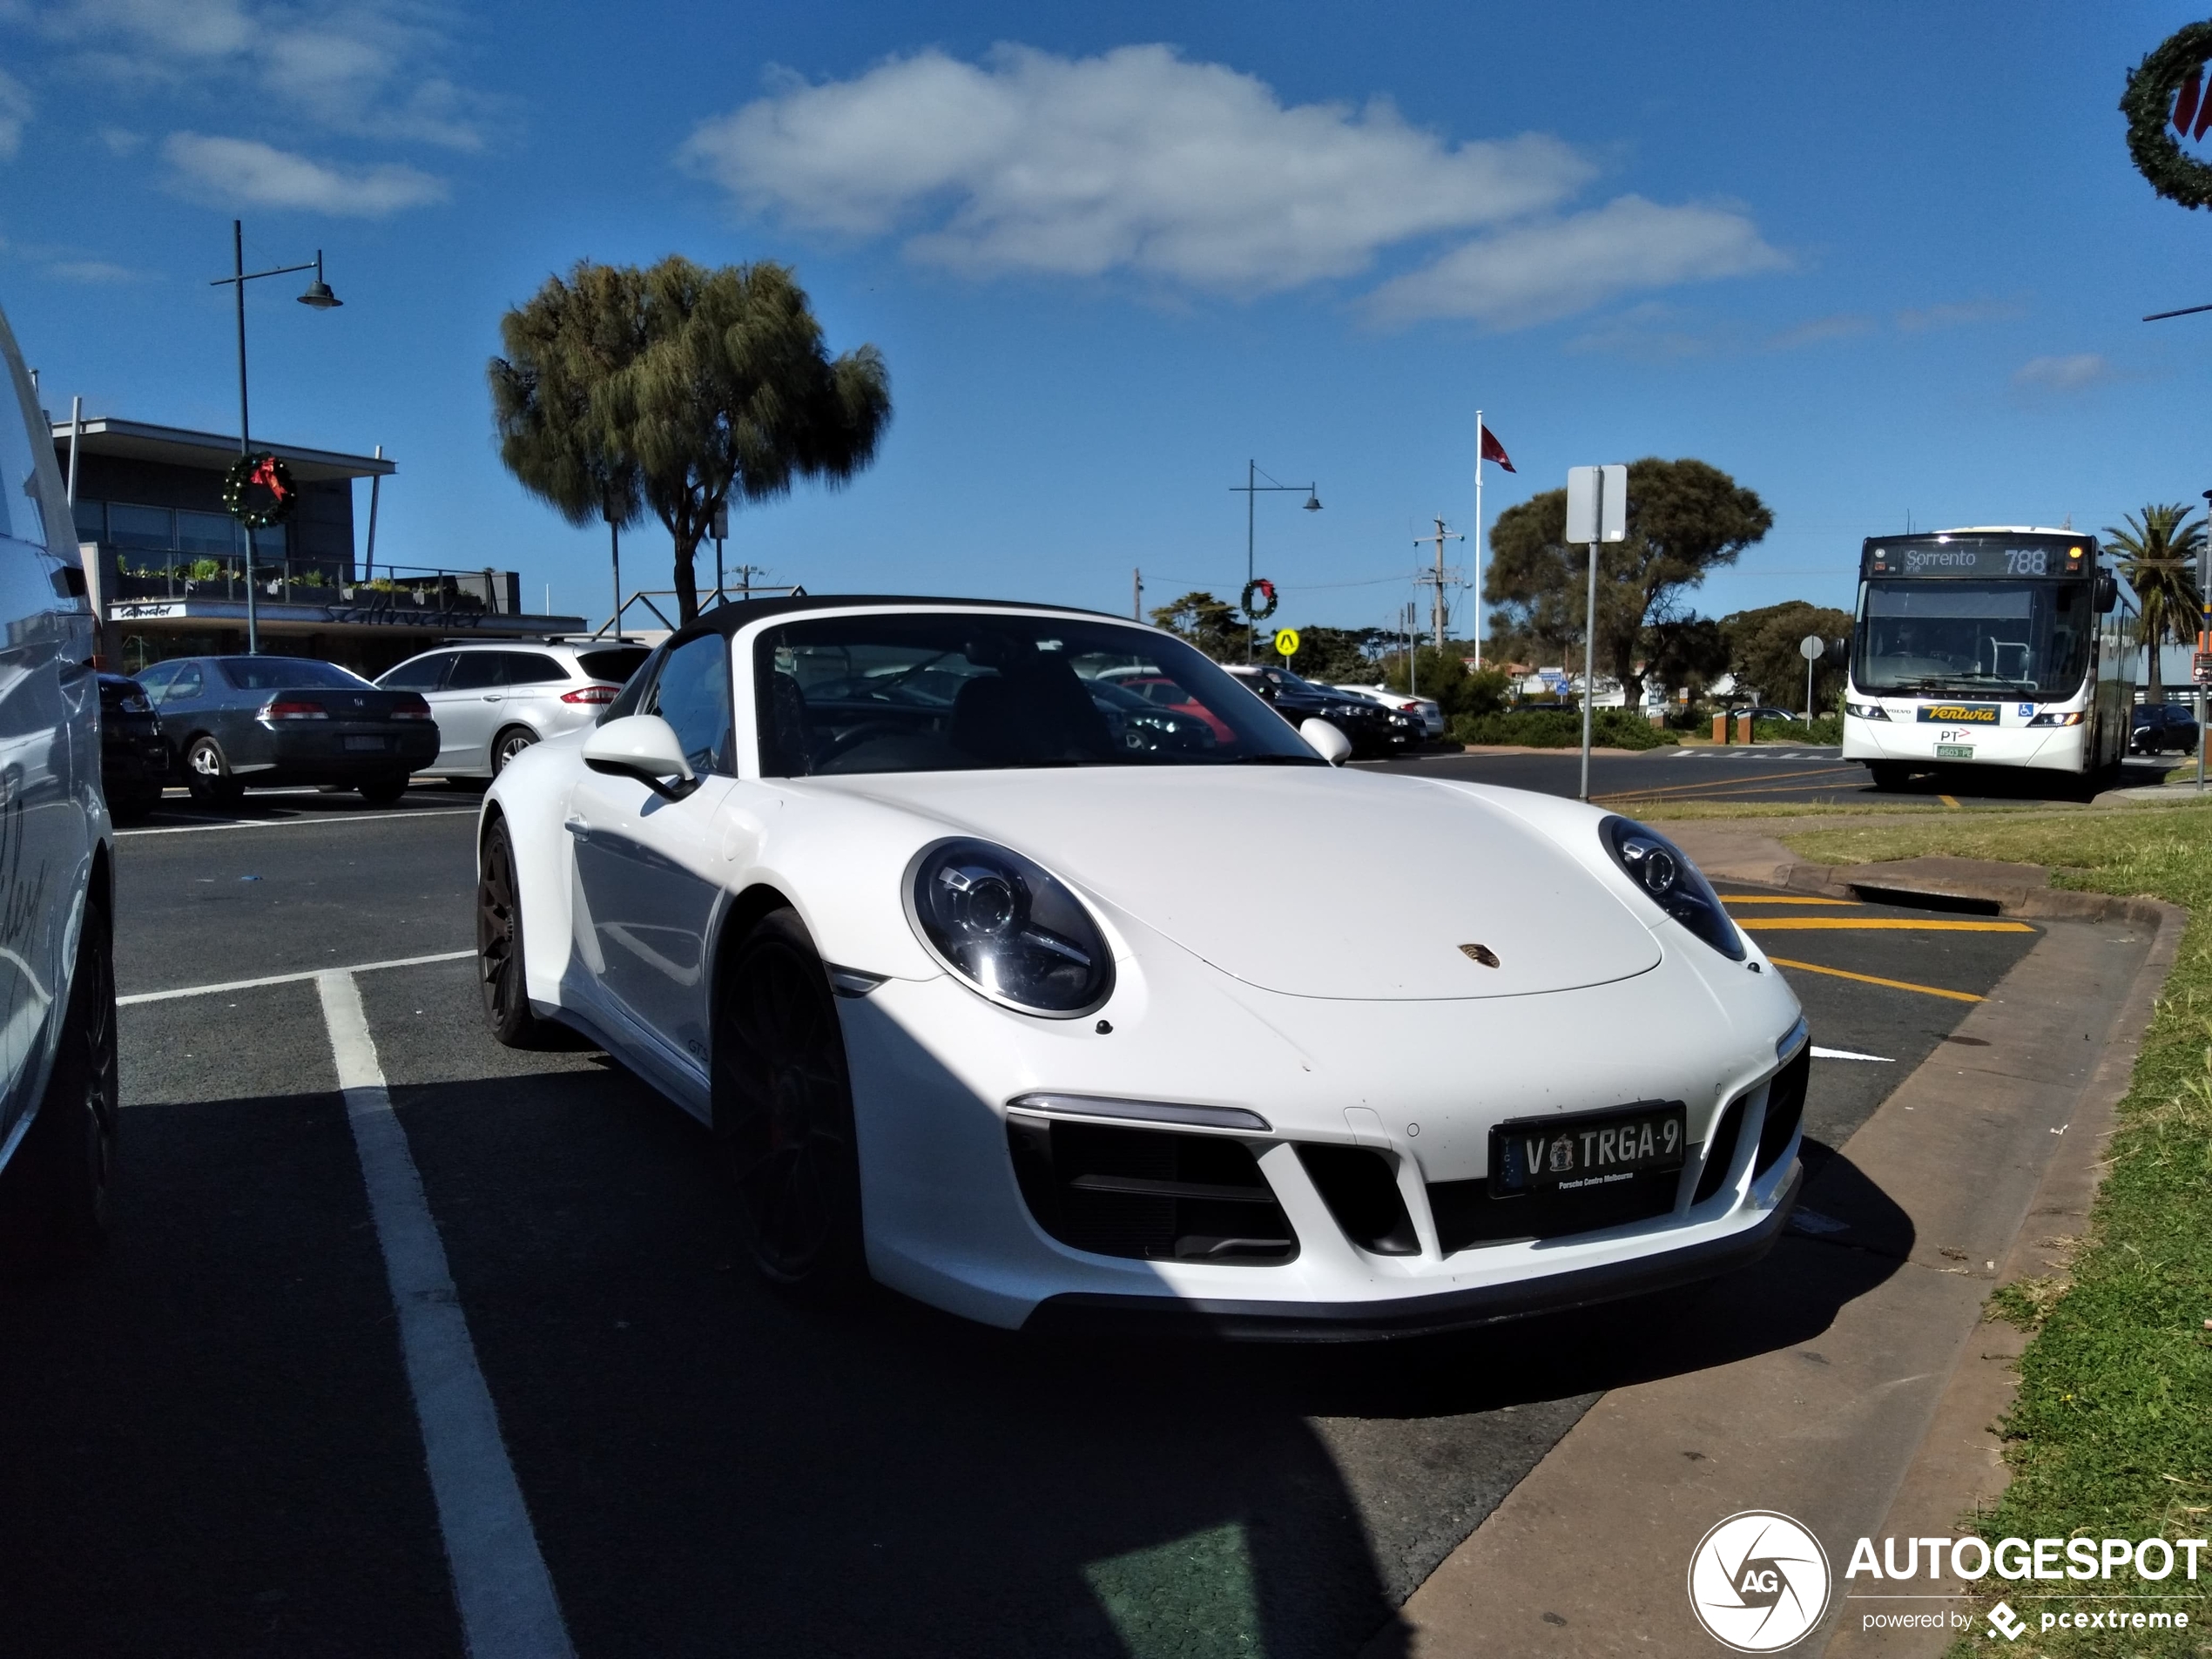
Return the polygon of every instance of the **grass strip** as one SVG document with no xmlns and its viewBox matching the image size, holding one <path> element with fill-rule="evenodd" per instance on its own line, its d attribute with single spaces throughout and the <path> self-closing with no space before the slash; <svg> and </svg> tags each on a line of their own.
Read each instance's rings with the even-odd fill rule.
<svg viewBox="0 0 2212 1659">
<path fill-rule="evenodd" d="M 1992 1298 L 1992 1316 L 2009 1318 L 2034 1332 L 2020 1362 L 2020 1392 L 2000 1427 L 2014 1480 L 1993 1512 L 1965 1522 L 1985 1537 L 2212 1537 L 2212 805 L 2173 810 L 2077 810 L 2062 813 L 1949 815 L 1938 821 L 1811 828 L 1786 838 L 1793 852 L 1822 863 L 1853 863 L 1940 853 L 2047 865 L 2054 887 L 2123 896 L 2150 895 L 2186 907 L 2191 919 L 2121 1104 L 2090 1228 L 2063 1279 L 2009 1285 Z M 2011 1653 L 2057 1656 L 2198 1655 L 2212 1650 L 2212 1602 L 2126 1602 L 2190 1612 L 2188 1631 L 2035 1631 Z M 2096 1583 L 2001 1584 L 1991 1579 L 1986 1606 L 2006 1593 L 2033 1626 L 2045 1603 L 2020 1600 L 2020 1592 L 2054 1592 L 2086 1605 L 2107 1605 Z M 2212 1590 L 2212 1576 L 2190 1585 L 2177 1574 L 2161 1587 L 2167 1593 Z M 1953 1655 L 1992 1650 L 1979 1636 L 1954 1645 Z M 2122 1575 L 2109 1588 L 2139 1588 Z"/>
</svg>

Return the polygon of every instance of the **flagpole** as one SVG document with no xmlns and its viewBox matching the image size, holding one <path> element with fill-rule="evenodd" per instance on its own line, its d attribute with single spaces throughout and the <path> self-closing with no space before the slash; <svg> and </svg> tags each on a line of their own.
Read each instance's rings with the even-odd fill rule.
<svg viewBox="0 0 2212 1659">
<path fill-rule="evenodd" d="M 1479 408 L 1476 415 L 1475 514 L 1476 528 L 1474 536 L 1474 668 L 1479 672 L 1482 666 L 1482 622 L 1481 618 L 1483 520 L 1482 516 L 1484 413 Z"/>
</svg>

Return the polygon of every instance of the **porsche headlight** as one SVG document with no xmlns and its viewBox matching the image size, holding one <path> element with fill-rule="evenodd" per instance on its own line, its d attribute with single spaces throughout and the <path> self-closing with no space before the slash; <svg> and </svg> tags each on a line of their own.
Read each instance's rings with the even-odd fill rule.
<svg viewBox="0 0 2212 1659">
<path fill-rule="evenodd" d="M 1637 887 L 1676 921 L 1730 961 L 1743 961 L 1747 954 L 1741 937 L 1709 883 L 1687 856 L 1664 837 L 1633 820 L 1615 815 L 1604 818 L 1599 827 L 1601 838 L 1610 855 Z"/>
<path fill-rule="evenodd" d="M 1062 882 L 1032 861 L 1001 846 L 965 839 L 939 842 L 925 849 L 914 865 L 907 891 L 910 919 L 922 941 L 949 970 L 987 997 L 1024 1011 L 1057 1018 L 1080 1017 L 1104 1004 L 1113 989 L 1113 964 L 1107 943 L 1090 914 Z"/>
</svg>

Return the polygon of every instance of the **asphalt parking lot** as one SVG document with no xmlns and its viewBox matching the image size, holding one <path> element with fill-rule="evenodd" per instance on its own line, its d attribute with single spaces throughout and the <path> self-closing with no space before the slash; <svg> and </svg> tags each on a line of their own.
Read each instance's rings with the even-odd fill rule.
<svg viewBox="0 0 2212 1659">
<path fill-rule="evenodd" d="M 0 1289 L 0 1650 L 29 1654 L 441 1654 L 462 1650 L 445 1551 L 317 974 L 352 974 L 568 1634 L 579 1654 L 1352 1655 L 1606 1388 L 1802 1340 L 1903 1258 L 1880 1238 L 1881 1194 L 1860 1192 L 1851 1247 L 1825 1238 L 1818 1215 L 1723 1291 L 1403 1344 L 1295 1349 L 1039 1340 L 973 1327 L 888 1297 L 834 1313 L 797 1310 L 763 1289 L 737 1258 L 703 1130 L 597 1053 L 505 1051 L 482 1030 L 471 965 L 474 796 L 427 789 L 382 812 L 336 794 L 257 797 L 233 820 L 172 806 L 119 842 L 118 951 L 125 1112 L 119 1232 L 106 1260 L 71 1283 Z M 2042 925 L 1725 887 L 1732 912 L 1786 968 L 1820 1046 L 1808 1108 L 1808 1163 L 1828 1167 L 1851 1131 L 2033 945 Z"/>
<path fill-rule="evenodd" d="M 1594 754 L 1591 765 L 1592 799 L 1633 813 L 1635 803 L 1651 800 L 1743 801 L 1764 804 L 1819 803 L 1943 805 L 1959 808 L 2074 799 L 2069 780 L 2053 774 L 1993 771 L 1969 781 L 1930 775 L 1892 794 L 1874 790 L 1863 764 L 1843 760 L 1839 747 L 1756 745 L 1723 746 L 1674 746 L 1636 753 Z M 1373 764 L 1570 796 L 1579 790 L 1579 751 L 1533 752 L 1429 753 Z M 2116 788 L 2158 785 L 2182 757 L 2129 758 Z"/>
</svg>

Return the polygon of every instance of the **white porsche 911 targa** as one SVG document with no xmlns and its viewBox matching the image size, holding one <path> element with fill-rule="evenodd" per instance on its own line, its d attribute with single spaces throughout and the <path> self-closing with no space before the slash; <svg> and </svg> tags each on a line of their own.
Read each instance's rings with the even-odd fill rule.
<svg viewBox="0 0 2212 1659">
<path fill-rule="evenodd" d="M 486 1012 L 502 1042 L 528 1044 L 552 1021 L 580 1030 L 714 1130 L 756 1264 L 772 1281 L 810 1291 L 874 1281 L 991 1325 L 1177 1313 L 1228 1334 L 1331 1337 L 1426 1332 L 1648 1291 L 1746 1264 L 1771 1244 L 1793 1200 L 1811 1048 L 1798 1002 L 1678 848 L 1635 822 L 1570 800 L 1420 775 L 1341 769 L 1343 738 L 1315 722 L 1302 732 L 1186 644 L 1158 630 L 1064 608 L 968 601 L 819 597 L 724 605 L 658 647 L 595 725 L 523 752 L 489 791 L 481 823 L 478 933 Z M 1130 679 L 1171 682 L 1181 696 L 1128 697 Z"/>
</svg>

